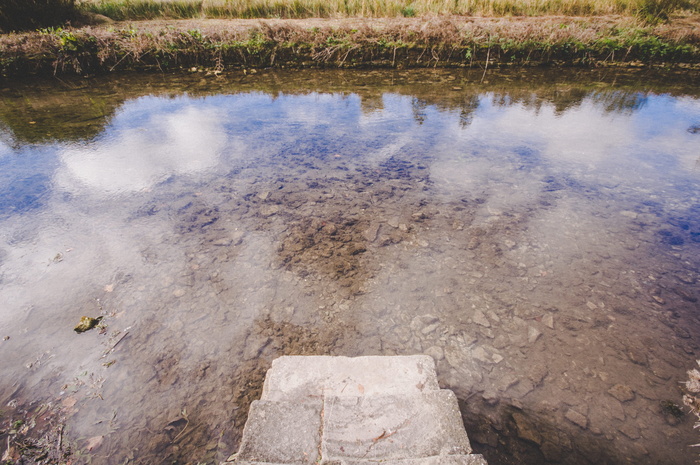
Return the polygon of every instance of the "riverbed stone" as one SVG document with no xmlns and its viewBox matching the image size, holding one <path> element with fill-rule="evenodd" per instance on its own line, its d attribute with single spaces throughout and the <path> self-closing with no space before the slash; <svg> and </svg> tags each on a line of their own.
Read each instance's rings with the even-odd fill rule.
<svg viewBox="0 0 700 465">
<path fill-rule="evenodd" d="M 372 243 L 377 239 L 381 224 L 377 222 L 373 222 L 362 234 L 363 237 L 367 242 Z"/>
<path fill-rule="evenodd" d="M 622 402 L 627 402 L 632 400 L 635 398 L 635 394 L 631 387 L 621 384 L 616 384 L 608 390 L 608 393 L 619 401 Z"/>
<path fill-rule="evenodd" d="M 608 401 L 604 402 L 605 410 L 609 415 L 616 419 L 623 421 L 627 418 L 626 417 L 623 406 L 619 401 L 608 398 Z"/>
<path fill-rule="evenodd" d="M 185 290 L 181 288 L 178 288 L 173 291 L 173 296 L 179 298 L 185 295 L 186 293 L 186 291 Z"/>
<path fill-rule="evenodd" d="M 417 333 L 420 332 L 425 328 L 438 324 L 440 320 L 437 316 L 430 314 L 425 314 L 423 315 L 419 315 L 413 318 L 410 324 L 411 330 Z"/>
<path fill-rule="evenodd" d="M 265 348 L 273 340 L 269 337 L 255 334 L 251 334 L 246 340 L 246 344 L 243 356 L 244 360 L 250 360 L 258 357 Z"/>
<path fill-rule="evenodd" d="M 475 384 L 481 382 L 483 378 L 482 371 L 471 355 L 470 357 L 469 349 L 460 344 L 449 344 L 444 348 L 445 357 L 450 366 L 460 373 L 463 378 L 467 379 L 470 383 Z"/>
<path fill-rule="evenodd" d="M 492 406 L 497 405 L 500 399 L 500 398 L 499 394 L 494 390 L 490 389 L 488 389 L 482 394 L 482 398 L 485 403 Z"/>
<path fill-rule="evenodd" d="M 684 300 L 689 302 L 694 303 L 698 301 L 698 298 L 691 292 L 685 289 L 678 287 L 674 288 L 672 290 Z"/>
<path fill-rule="evenodd" d="M 630 439 L 635 440 L 641 438 L 640 432 L 638 427 L 634 425 L 629 422 L 625 422 L 620 426 L 619 431 Z"/>
<path fill-rule="evenodd" d="M 425 336 L 426 336 L 433 332 L 438 328 L 440 324 L 437 322 L 432 324 L 431 324 L 422 328 L 420 332 Z"/>
<path fill-rule="evenodd" d="M 538 429 L 528 418 L 524 413 L 516 412 L 512 414 L 512 416 L 516 426 L 518 437 L 525 440 L 530 441 L 538 445 L 542 445 L 543 438 Z"/>
<path fill-rule="evenodd" d="M 479 330 L 480 333 L 486 337 L 490 339 L 494 339 L 495 338 L 495 334 L 492 328 L 490 328 L 480 327 Z"/>
<path fill-rule="evenodd" d="M 534 343 L 538 340 L 542 333 L 537 329 L 531 326 L 529 327 L 528 328 L 528 341 L 530 344 Z"/>
<path fill-rule="evenodd" d="M 528 377 L 532 382 L 535 386 L 539 386 L 549 374 L 549 371 L 546 365 L 542 364 L 537 364 L 532 366 L 531 366 L 528 373 Z"/>
<path fill-rule="evenodd" d="M 269 217 L 274 215 L 278 213 L 280 211 L 280 207 L 277 205 L 271 205 L 265 204 L 267 205 L 263 205 L 260 209 L 260 212 L 261 216 L 265 217 Z"/>
<path fill-rule="evenodd" d="M 504 392 L 516 385 L 521 381 L 516 375 L 512 374 L 508 374 L 503 376 L 498 384 L 498 391 Z"/>
<path fill-rule="evenodd" d="M 641 350 L 641 348 L 635 347 L 627 347 L 627 354 L 629 358 L 633 363 L 643 366 L 648 366 L 648 359 L 646 353 Z"/>
<path fill-rule="evenodd" d="M 426 355 L 428 355 L 432 357 L 435 361 L 440 361 L 444 359 L 444 352 L 442 348 L 438 346 L 432 346 L 430 347 L 424 351 Z"/>
<path fill-rule="evenodd" d="M 478 310 L 476 310 L 473 315 L 472 320 L 477 324 L 488 328 L 492 325 L 491 324 L 482 311 Z"/>
<path fill-rule="evenodd" d="M 542 323 L 546 326 L 551 329 L 554 329 L 554 319 L 553 315 L 549 314 L 545 314 L 542 318 Z"/>
<path fill-rule="evenodd" d="M 489 364 L 496 363 L 492 356 L 483 347 L 479 346 L 472 350 L 471 355 L 473 358 L 481 362 Z M 503 359 L 500 357 L 499 361 Z"/>
<path fill-rule="evenodd" d="M 551 462 L 556 462 L 560 461 L 563 457 L 563 452 L 562 447 L 553 442 L 547 441 L 541 445 L 540 449 L 544 455 L 545 459 Z"/>
<path fill-rule="evenodd" d="M 585 430 L 588 426 L 588 419 L 586 416 L 570 407 L 565 414 L 565 418 Z"/>
</svg>

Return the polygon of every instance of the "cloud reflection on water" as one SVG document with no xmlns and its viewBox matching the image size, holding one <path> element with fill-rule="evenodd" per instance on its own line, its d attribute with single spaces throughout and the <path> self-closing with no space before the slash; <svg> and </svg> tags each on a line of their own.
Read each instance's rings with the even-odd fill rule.
<svg viewBox="0 0 700 465">
<path fill-rule="evenodd" d="M 608 111 L 609 102 L 590 97 L 562 111 L 553 104 L 498 103 L 493 93 L 471 99 L 468 117 L 408 95 L 386 93 L 365 113 L 359 95 L 336 94 L 276 95 L 249 93 L 195 98 L 143 97 L 124 104 L 98 139 L 78 145 L 57 145 L 60 161 L 54 179 L 58 193 L 80 194 L 79 200 L 53 192 L 45 215 L 21 216 L 26 228 L 38 231 L 31 241 L 9 244 L 3 265 L 15 277 L 0 283 L 0 300 L 10 303 L 1 317 L 16 351 L 0 365 L 20 377 L 33 353 L 51 353 L 53 376 L 66 383 L 81 366 L 101 363 L 86 342 L 94 333 L 77 340 L 70 327 L 82 312 L 98 312 L 97 301 L 108 310 L 111 329 L 134 326 L 123 350 L 133 350 L 133 359 L 122 357 L 106 374 L 104 409 L 119 409 L 122 425 L 146 424 L 160 430 L 189 402 L 219 411 L 206 420 L 212 428 L 231 421 L 222 412 L 232 404 L 211 387 L 226 385 L 241 358 L 254 361 L 273 339 L 264 333 L 257 346 L 252 344 L 255 321 L 279 314 L 320 333 L 324 317 L 331 325 L 345 319 L 358 327 L 358 339 L 373 328 L 375 345 L 353 344 L 356 353 L 379 351 L 392 343 L 402 352 L 425 350 L 420 339 L 401 346 L 383 325 L 395 318 L 399 329 L 412 336 L 402 319 L 434 313 L 467 334 L 475 328 L 465 320 L 473 308 L 490 308 L 506 322 L 514 318 L 497 299 L 517 301 L 514 311 L 538 328 L 539 308 L 554 301 L 569 284 L 582 302 L 563 302 L 561 314 L 585 308 L 590 273 L 571 280 L 573 262 L 589 273 L 588 256 L 625 255 L 625 237 L 606 238 L 614 226 L 633 219 L 618 214 L 631 203 L 610 194 L 611 207 L 581 195 L 614 181 L 626 189 L 666 182 L 666 176 L 693 178 L 685 169 L 696 139 L 685 130 L 700 107 L 698 101 L 649 96 L 642 105 L 632 98 L 633 111 Z M 339 298 L 330 275 L 313 267 L 332 258 L 312 255 L 313 245 L 290 241 L 290 233 L 313 220 L 335 222 L 349 231 L 360 222 L 381 223 L 384 231 L 401 232 L 396 242 L 380 246 L 375 242 L 351 256 L 358 268 L 376 266 L 376 275 L 366 279 L 371 290 L 352 299 Z M 299 246 L 288 255 L 313 261 L 303 275 L 276 262 L 281 248 Z M 92 435 L 97 423 L 79 415 L 71 421 Z M 191 383 L 160 382 L 198 370 L 206 365 Z M 539 355 L 523 343 L 522 369 Z M 134 427 L 111 433 L 125 446 Z M 47 368 L 36 366 L 35 379 L 52 379 Z M 675 202 L 680 192 L 671 189 L 661 201 Z M 480 228 L 482 244 L 469 242 Z M 203 380 L 207 372 L 220 376 Z"/>
<path fill-rule="evenodd" d="M 183 98 L 174 101 L 153 97 L 148 97 L 128 102 L 123 106 L 107 129 L 107 137 L 86 145 L 68 147 L 62 152 L 63 170 L 57 174 L 58 183 L 64 191 L 77 192 L 87 188 L 102 195 L 127 194 L 150 188 L 173 175 L 199 173 L 215 167 L 219 161 L 219 157 L 228 140 L 225 128 L 224 112 L 219 108 L 189 102 Z M 147 115 L 141 115 L 144 106 L 151 109 Z"/>
<path fill-rule="evenodd" d="M 379 107 L 363 114 L 358 96 L 318 94 L 271 97 L 265 94 L 254 93 L 196 99 L 145 97 L 125 103 L 105 131 L 105 136 L 87 144 L 69 146 L 60 152 L 64 167 L 56 176 L 59 187 L 71 193 L 85 188 L 107 195 L 135 192 L 150 188 L 174 175 L 206 172 L 220 164 L 222 153 L 230 160 L 243 156 L 253 147 L 252 158 L 267 153 L 267 157 L 295 144 L 291 141 L 311 135 L 329 151 L 342 151 L 345 136 L 368 144 L 365 152 L 352 154 L 356 158 L 376 165 L 428 139 L 444 147 L 453 147 L 456 154 L 477 147 L 516 153 L 525 146 L 529 152 L 520 157 L 538 157 L 540 162 L 564 165 L 582 172 L 597 171 L 628 163 L 628 157 L 635 157 L 641 144 L 654 144 L 683 158 L 666 161 L 694 168 L 697 156 L 688 146 L 684 130 L 689 122 L 681 120 L 698 111 L 698 103 L 692 99 L 643 98 L 643 102 L 627 112 L 610 111 L 608 101 L 591 96 L 576 106 L 560 112 L 553 104 L 539 103 L 536 108 L 524 103 L 500 99 L 493 94 L 481 95 L 466 127 L 427 104 L 422 106 L 417 117 L 414 98 L 384 93 Z M 669 105 L 674 107 L 675 121 L 660 120 L 654 116 L 658 113 L 666 115 Z M 3 143 L 0 154 L 11 150 Z M 377 139 L 377 130 L 383 134 Z"/>
</svg>

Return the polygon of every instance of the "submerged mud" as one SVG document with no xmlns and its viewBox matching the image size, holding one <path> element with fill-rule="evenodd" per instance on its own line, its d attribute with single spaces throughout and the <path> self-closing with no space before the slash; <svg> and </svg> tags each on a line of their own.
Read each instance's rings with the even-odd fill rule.
<svg viewBox="0 0 700 465">
<path fill-rule="evenodd" d="M 473 447 L 493 464 L 522 463 L 689 463 L 695 458 L 693 419 L 679 410 L 682 382 L 697 358 L 700 225 L 695 133 L 698 99 L 678 85 L 674 95 L 607 85 L 600 75 L 584 84 L 560 79 L 553 90 L 529 91 L 516 75 L 488 75 L 496 84 L 484 84 L 483 74 L 407 73 L 327 74 L 331 89 L 297 94 L 266 90 L 306 79 L 304 74 L 265 74 L 255 84 L 232 85 L 222 92 L 194 97 L 178 92 L 194 88 L 193 81 L 176 84 L 169 97 L 131 96 L 110 117 L 104 130 L 77 142 L 47 141 L 44 130 L 30 142 L 8 128 L 1 153 L 8 172 L 3 188 L 21 200 L 3 207 L 0 292 L 7 307 L 0 313 L 3 410 L 0 447 L 13 460 L 22 452 L 16 439 L 36 433 L 69 452 L 76 463 L 215 463 L 236 451 L 250 402 L 259 397 L 265 372 L 273 359 L 284 354 L 381 355 L 428 353 L 436 359 L 440 384 L 456 392 Z M 72 330 L 82 315 L 103 317 L 102 326 L 78 335 Z M 18 418 L 30 419 L 24 433 L 11 427 Z M 37 160 L 30 170 L 18 160 Z"/>
</svg>

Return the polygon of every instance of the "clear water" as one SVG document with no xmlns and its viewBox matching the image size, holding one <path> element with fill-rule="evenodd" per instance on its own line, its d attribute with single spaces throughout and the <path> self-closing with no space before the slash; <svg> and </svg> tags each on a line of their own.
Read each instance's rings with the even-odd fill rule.
<svg viewBox="0 0 700 465">
<path fill-rule="evenodd" d="M 265 371 L 273 359 L 283 354 L 383 355 L 429 353 L 437 359 L 440 384 L 456 392 L 473 446 L 493 463 L 691 463 L 696 455 L 692 416 L 675 416 L 686 374 L 699 356 L 700 192 L 700 103 L 694 78 L 601 72 L 576 73 L 524 71 L 495 74 L 441 71 L 272 72 L 216 78 L 200 76 L 126 76 L 88 81 L 5 83 L 0 104 L 0 398 L 2 406 L 0 451 L 7 451 L 8 424 L 24 418 L 23 435 L 58 439 L 78 463 L 216 463 L 236 451 L 250 401 L 258 397 Z M 104 316 L 101 327 L 78 335 L 73 329 L 82 316 Z"/>
</svg>

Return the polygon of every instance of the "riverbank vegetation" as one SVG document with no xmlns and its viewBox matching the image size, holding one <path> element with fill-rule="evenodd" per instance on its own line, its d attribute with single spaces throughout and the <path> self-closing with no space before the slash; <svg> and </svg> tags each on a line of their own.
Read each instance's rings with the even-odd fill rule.
<svg viewBox="0 0 700 465">
<path fill-rule="evenodd" d="M 160 17 L 181 18 L 275 18 L 342 17 L 381 17 L 438 15 L 517 16 L 567 15 L 579 16 L 616 14 L 634 16 L 646 21 L 667 20 L 671 14 L 682 11 L 698 11 L 700 4 L 697 0 L 455 0 L 451 1 L 439 0 L 175 0 L 167 1 L 145 0 L 87 0 L 79 6 L 87 11 L 104 15 L 116 20 L 152 19 Z"/>
<path fill-rule="evenodd" d="M 218 74 L 227 69 L 270 67 L 423 67 L 430 66 L 469 67 L 555 65 L 597 66 L 604 65 L 679 65 L 697 67 L 700 63 L 700 0 L 410 0 L 166 0 L 6 0 L 13 7 L 0 9 L 1 25 L 7 30 L 26 24 L 8 17 L 24 8 L 22 15 L 31 17 L 31 31 L 0 34 L 0 76 L 19 76 L 29 74 L 92 74 L 123 70 L 164 70 L 203 68 Z M 73 18 L 60 26 L 47 26 L 48 19 L 28 14 L 28 10 L 56 1 L 55 18 Z"/>
<path fill-rule="evenodd" d="M 37 33 L 8 34 L 0 37 L 0 73 L 6 76 L 33 74 L 91 74 L 123 70 L 141 70 L 206 69 L 216 73 L 229 69 L 272 67 L 472 67 L 554 65 L 598 66 L 603 65 L 660 65 L 679 64 L 694 66 L 700 65 L 700 29 L 666 25 L 640 26 L 632 20 L 557 17 L 508 19 L 447 17 L 385 19 L 380 21 L 352 19 L 327 21 L 321 20 L 213 20 L 125 23 L 96 27 L 43 29 Z"/>
</svg>

